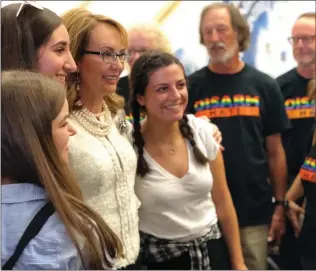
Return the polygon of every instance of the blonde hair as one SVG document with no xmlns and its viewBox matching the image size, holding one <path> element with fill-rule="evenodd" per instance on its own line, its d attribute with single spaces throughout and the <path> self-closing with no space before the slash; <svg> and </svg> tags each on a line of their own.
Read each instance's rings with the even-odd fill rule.
<svg viewBox="0 0 316 271">
<path fill-rule="evenodd" d="M 228 3 L 212 3 L 214 4 L 210 4 L 203 8 L 203 9 L 200 16 L 199 31 L 200 35 L 200 42 L 203 46 L 205 44 L 204 43 L 202 31 L 202 25 L 204 18 L 208 12 L 208 10 L 225 8 L 228 12 L 230 16 L 232 26 L 235 31 L 237 31 L 238 38 L 239 50 L 240 52 L 244 52 L 249 47 L 250 43 L 250 30 L 248 22 L 235 5 L 231 3 L 227 4 Z"/>
<path fill-rule="evenodd" d="M 81 53 L 88 45 L 91 32 L 97 24 L 102 23 L 113 26 L 119 33 L 121 37 L 121 41 L 123 46 L 127 47 L 128 42 L 127 37 L 127 33 L 125 29 L 121 24 L 114 20 L 110 18 L 103 15 L 90 13 L 90 11 L 84 8 L 75 8 L 68 11 L 62 16 L 62 20 L 65 26 L 68 31 L 70 39 L 70 49 L 73 57 L 76 63 L 80 62 L 83 57 Z M 67 97 L 69 104 L 70 111 L 75 110 L 81 109 L 81 107 L 74 104 L 77 99 L 76 82 L 78 74 L 74 73 L 68 76 L 67 81 Z M 120 96 L 115 93 L 105 96 L 104 98 L 112 114 L 116 114 L 116 112 L 124 107 L 124 99 Z"/>
<path fill-rule="evenodd" d="M 316 13 L 314 12 L 307 12 L 302 14 L 296 19 L 298 20 L 302 18 L 316 19 Z"/>
<path fill-rule="evenodd" d="M 70 172 L 67 165 L 62 159 L 54 143 L 52 132 L 52 122 L 59 114 L 66 98 L 64 87 L 56 81 L 41 74 L 27 71 L 9 71 L 2 72 L 1 91 L 1 120 L 2 124 L 1 135 L 2 142 L 1 147 L 1 176 L 9 178 L 20 183 L 31 182 L 45 189 L 48 195 L 76 248 L 84 264 L 81 245 L 82 237 L 84 238 L 84 247 L 87 251 L 88 267 L 92 269 L 103 269 L 113 264 L 108 258 L 107 254 L 113 259 L 118 256 L 122 258 L 123 252 L 122 244 L 119 239 L 101 217 L 101 216 L 85 204 L 78 184 Z"/>
<path fill-rule="evenodd" d="M 140 23 L 142 24 L 137 24 L 128 29 L 128 35 L 130 35 L 134 32 L 139 33 L 148 37 L 153 41 L 154 48 L 151 49 L 164 52 L 169 53 L 171 53 L 172 52 L 171 45 L 168 39 L 161 29 L 160 29 L 159 25 L 152 23 Z"/>
</svg>

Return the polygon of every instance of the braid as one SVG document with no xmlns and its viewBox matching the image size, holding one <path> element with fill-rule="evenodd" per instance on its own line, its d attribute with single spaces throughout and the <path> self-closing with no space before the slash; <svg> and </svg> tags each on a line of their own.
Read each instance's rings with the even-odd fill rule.
<svg viewBox="0 0 316 271">
<path fill-rule="evenodd" d="M 184 115 L 182 119 L 180 121 L 180 130 L 184 138 L 186 138 L 190 143 L 193 149 L 193 152 L 196 159 L 200 164 L 206 164 L 208 161 L 207 157 L 203 154 L 196 144 L 190 125 L 188 124 L 188 120 L 187 115 Z"/>
<path fill-rule="evenodd" d="M 143 155 L 144 144 L 145 144 L 143 137 L 141 133 L 140 116 L 140 107 L 137 101 L 132 101 L 133 119 L 133 123 L 134 131 L 133 133 L 134 143 L 137 148 L 138 152 L 137 169 L 136 173 L 140 175 L 143 177 L 149 172 L 149 168 L 147 163 Z"/>
<path fill-rule="evenodd" d="M 141 133 L 140 116 L 140 106 L 136 98 L 136 90 L 141 89 L 140 84 L 143 83 L 143 75 L 148 73 L 147 72 L 148 67 L 145 67 L 154 59 L 158 57 L 156 55 L 149 57 L 142 63 L 137 72 L 133 74 L 134 80 L 129 82 L 132 93 L 131 107 L 132 107 L 133 122 L 134 132 L 133 131 L 134 144 L 137 148 L 138 154 L 137 169 L 136 173 L 143 177 L 149 172 L 149 167 L 144 157 L 143 152 L 144 147 L 145 143 L 143 137 Z"/>
<path fill-rule="evenodd" d="M 137 170 L 137 174 L 144 176 L 150 171 L 149 167 L 145 160 L 144 155 L 144 147 L 145 143 L 141 132 L 140 119 L 141 107 L 137 99 L 138 96 L 145 96 L 145 91 L 149 83 L 149 79 L 151 75 L 151 73 L 163 67 L 166 67 L 173 64 L 176 64 L 180 66 L 184 74 L 185 74 L 183 65 L 181 63 L 176 57 L 171 54 L 154 50 L 154 51 L 144 53 L 136 60 L 133 66 L 129 76 L 129 85 L 131 96 L 131 101 L 132 113 L 134 121 L 133 120 L 134 133 L 133 131 L 134 144 L 137 148 L 138 154 Z M 188 133 L 192 135 L 190 128 L 188 132 L 184 132 L 184 137 Z M 192 140 L 189 142 L 196 144 L 191 135 Z M 200 156 L 198 157 L 204 157 L 199 150 Z M 146 109 L 144 106 L 144 112 Z M 184 125 L 185 127 L 188 125 Z"/>
</svg>

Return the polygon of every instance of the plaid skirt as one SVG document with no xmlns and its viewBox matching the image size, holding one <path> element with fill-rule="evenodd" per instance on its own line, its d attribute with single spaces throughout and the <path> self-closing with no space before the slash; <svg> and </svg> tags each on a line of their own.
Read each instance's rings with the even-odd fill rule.
<svg viewBox="0 0 316 271">
<path fill-rule="evenodd" d="M 189 252 L 191 263 L 191 270 L 210 270 L 211 266 L 209 256 L 207 245 L 207 241 L 213 239 L 219 239 L 222 235 L 218 224 L 214 224 L 216 225 L 212 225 L 210 230 L 207 234 L 203 236 L 190 241 L 183 242 L 163 239 L 157 238 L 151 235 L 141 232 L 140 233 L 140 239 L 141 239 L 139 259 L 142 265 L 142 269 L 147 270 L 146 263 L 151 262 L 158 262 L 156 263 L 167 261 L 173 258 L 179 257 L 185 253 Z"/>
</svg>

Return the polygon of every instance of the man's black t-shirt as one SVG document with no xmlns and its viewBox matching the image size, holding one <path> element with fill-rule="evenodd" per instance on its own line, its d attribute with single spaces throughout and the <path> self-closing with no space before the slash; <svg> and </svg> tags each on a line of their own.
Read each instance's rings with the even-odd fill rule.
<svg viewBox="0 0 316 271">
<path fill-rule="evenodd" d="M 241 71 L 233 75 L 217 74 L 205 67 L 189 76 L 188 80 L 189 88 L 189 102 L 187 110 L 197 116 L 207 116 L 218 126 L 223 135 L 223 145 L 225 149 L 223 153 L 228 184 L 237 213 L 240 226 L 260 225 L 269 223 L 273 208 L 272 201 L 272 190 L 268 180 L 268 159 L 265 144 L 265 137 L 283 132 L 290 124 L 285 111 L 283 97 L 278 85 L 272 78 L 250 66 L 246 65 Z"/>
<path fill-rule="evenodd" d="M 307 93 L 307 85 L 309 80 L 301 76 L 295 68 L 277 78 L 277 82 L 278 82 L 284 97 L 287 114 L 292 124 L 292 128 L 282 133 L 282 140 L 286 154 L 289 177 L 289 186 L 297 175 L 303 162 L 311 147 L 312 137 L 312 127 L 314 122 L 315 108 L 313 101 L 308 98 Z"/>
<path fill-rule="evenodd" d="M 300 240 L 302 255 L 306 258 L 313 260 L 315 260 L 316 256 L 316 145 L 311 148 L 310 154 L 306 158 L 302 166 L 300 171 L 300 175 L 304 189 L 304 195 L 306 198 L 306 203 L 305 216 L 300 236 Z"/>
</svg>

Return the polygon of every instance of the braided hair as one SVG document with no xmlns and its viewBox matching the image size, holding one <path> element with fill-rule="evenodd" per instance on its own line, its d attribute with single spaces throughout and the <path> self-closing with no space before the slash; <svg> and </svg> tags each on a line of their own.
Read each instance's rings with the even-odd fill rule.
<svg viewBox="0 0 316 271">
<path fill-rule="evenodd" d="M 143 54 L 138 58 L 134 64 L 129 77 L 129 82 L 131 94 L 131 105 L 132 109 L 134 130 L 133 134 L 134 144 L 136 146 L 138 153 L 137 174 L 143 177 L 149 172 L 149 167 L 144 157 L 144 147 L 145 143 L 141 131 L 140 119 L 141 113 L 145 113 L 145 108 L 138 103 L 137 98 L 140 95 L 145 95 L 145 90 L 148 86 L 150 75 L 155 71 L 161 68 L 176 64 L 180 66 L 186 79 L 184 67 L 181 62 L 174 56 L 168 53 L 156 51 L 152 51 Z M 194 138 L 191 127 L 188 123 L 188 119 L 186 115 L 179 121 L 179 126 L 182 136 L 188 140 L 192 146 L 195 158 L 201 164 L 206 164 L 208 160 L 198 147 Z"/>
</svg>

